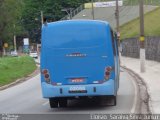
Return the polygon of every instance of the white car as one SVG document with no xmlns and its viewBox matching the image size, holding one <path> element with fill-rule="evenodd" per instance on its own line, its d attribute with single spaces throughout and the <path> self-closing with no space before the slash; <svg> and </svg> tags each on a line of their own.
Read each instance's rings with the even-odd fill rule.
<svg viewBox="0 0 160 120">
<path fill-rule="evenodd" d="M 29 57 L 38 58 L 38 55 L 36 51 L 32 51 L 32 53 L 31 51 L 29 55 L 31 56 Z"/>
<path fill-rule="evenodd" d="M 19 56 L 18 55 L 17 51 L 11 51 L 11 56 L 15 57 Z"/>
</svg>

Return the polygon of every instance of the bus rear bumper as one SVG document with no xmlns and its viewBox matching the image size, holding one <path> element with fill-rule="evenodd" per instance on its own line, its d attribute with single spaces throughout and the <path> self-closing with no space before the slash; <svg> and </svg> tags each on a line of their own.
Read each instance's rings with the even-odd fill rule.
<svg viewBox="0 0 160 120">
<path fill-rule="evenodd" d="M 68 85 L 54 86 L 50 84 L 45 83 L 47 82 L 42 82 L 42 93 L 44 98 L 48 98 L 61 97 L 67 97 L 84 96 L 101 96 L 112 95 L 116 95 L 116 91 L 117 92 L 114 86 L 115 86 L 114 80 L 110 80 L 102 84 L 97 84 L 81 85 Z M 72 86 L 77 87 L 81 87 L 86 89 L 84 90 L 80 91 L 82 92 L 77 91 L 73 91 L 73 92 L 70 90 Z"/>
</svg>

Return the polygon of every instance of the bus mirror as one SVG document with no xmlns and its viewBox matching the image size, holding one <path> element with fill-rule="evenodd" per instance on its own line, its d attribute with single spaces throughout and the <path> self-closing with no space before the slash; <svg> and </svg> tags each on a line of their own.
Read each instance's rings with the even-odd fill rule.
<svg viewBox="0 0 160 120">
<path fill-rule="evenodd" d="M 115 38 L 117 39 L 117 33 L 114 33 Z"/>
</svg>

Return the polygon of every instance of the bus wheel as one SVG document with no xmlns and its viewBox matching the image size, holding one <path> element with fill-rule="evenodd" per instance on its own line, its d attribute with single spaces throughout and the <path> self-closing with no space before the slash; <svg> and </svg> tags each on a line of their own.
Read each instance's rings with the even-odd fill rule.
<svg viewBox="0 0 160 120">
<path fill-rule="evenodd" d="M 53 108 L 57 108 L 58 106 L 58 100 L 54 98 L 49 98 L 50 107 Z"/>
<path fill-rule="evenodd" d="M 113 105 L 114 106 L 116 106 L 117 102 L 116 96 L 114 96 L 112 97 Z"/>
<path fill-rule="evenodd" d="M 59 101 L 59 107 L 67 107 L 67 99 L 63 98 L 62 97 Z"/>
<path fill-rule="evenodd" d="M 106 106 L 116 106 L 116 96 L 102 96 L 101 98 L 100 96 L 100 101 L 101 105 Z"/>
</svg>

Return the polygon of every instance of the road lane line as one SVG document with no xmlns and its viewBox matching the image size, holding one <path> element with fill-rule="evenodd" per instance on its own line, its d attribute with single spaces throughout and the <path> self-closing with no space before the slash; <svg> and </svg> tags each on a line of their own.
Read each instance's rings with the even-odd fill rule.
<svg viewBox="0 0 160 120">
<path fill-rule="evenodd" d="M 134 100 L 133 105 L 131 111 L 132 114 L 135 113 L 136 108 L 137 104 L 137 91 L 138 93 L 137 88 L 138 90 L 136 83 L 133 79 L 134 79 L 132 75 L 131 77 L 133 78 L 131 80 L 135 90 L 134 95 Z"/>
<path fill-rule="evenodd" d="M 50 103 L 49 102 L 49 101 L 46 102 L 41 105 L 45 106 Z"/>
</svg>

